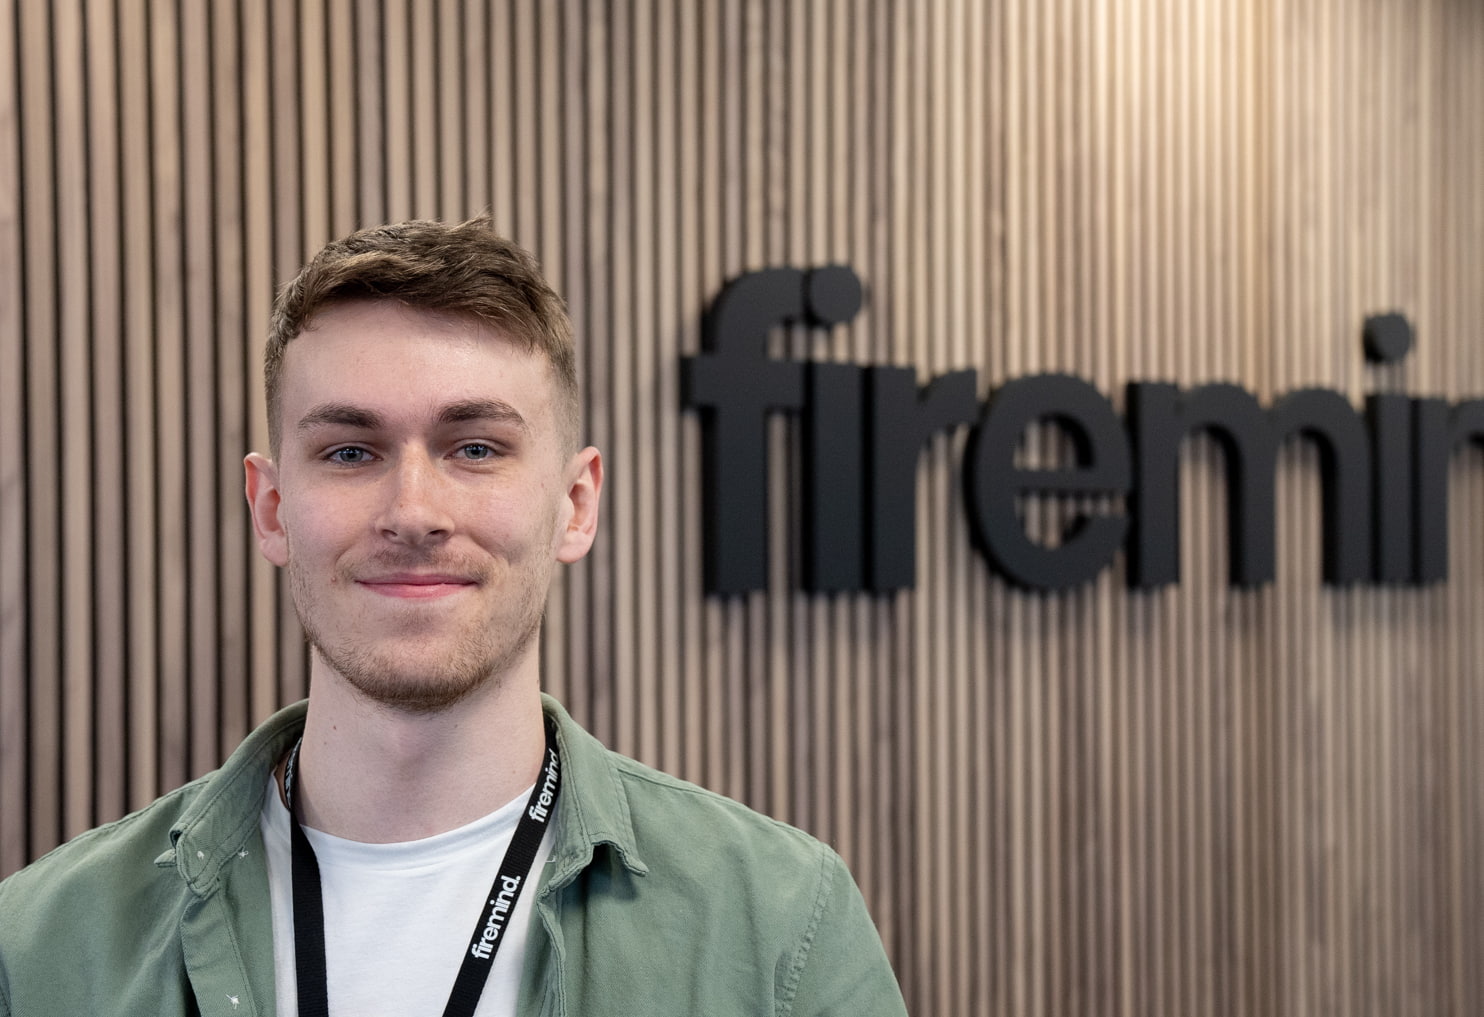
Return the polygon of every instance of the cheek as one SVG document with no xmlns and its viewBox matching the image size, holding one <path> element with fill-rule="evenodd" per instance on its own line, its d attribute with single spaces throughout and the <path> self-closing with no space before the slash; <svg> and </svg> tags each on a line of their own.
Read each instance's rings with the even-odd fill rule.
<svg viewBox="0 0 1484 1017">
<path fill-rule="evenodd" d="M 545 552 L 553 542 L 553 535 L 559 510 L 552 502 L 547 492 L 532 492 L 528 498 L 487 498 L 481 500 L 477 512 L 466 516 L 478 542 L 487 546 L 502 548 L 510 552 L 523 548 L 528 553 Z"/>
<path fill-rule="evenodd" d="M 566 531 L 573 515 L 571 503 L 564 498 L 558 501 L 551 514 L 550 527 L 548 532 L 550 553 L 554 557 L 559 553 L 566 539 Z"/>
<path fill-rule="evenodd" d="M 283 521 L 289 560 L 302 566 L 334 555 L 337 548 L 346 544 L 348 537 L 345 524 L 346 514 L 339 511 L 327 511 L 322 507 L 296 506 L 287 506 Z"/>
</svg>

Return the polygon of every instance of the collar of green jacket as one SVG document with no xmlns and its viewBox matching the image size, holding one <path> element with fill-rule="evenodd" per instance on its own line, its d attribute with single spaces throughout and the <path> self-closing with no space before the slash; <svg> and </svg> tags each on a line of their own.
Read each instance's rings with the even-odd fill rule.
<svg viewBox="0 0 1484 1017">
<path fill-rule="evenodd" d="M 195 894 L 206 897 L 219 887 L 223 866 L 246 849 L 254 837 L 270 773 L 302 732 L 308 705 L 303 700 L 278 712 L 251 734 L 212 776 L 170 830 L 171 848 L 156 859 L 157 866 L 174 866 Z M 629 871 L 642 876 L 650 870 L 639 854 L 625 787 L 612 758 L 599 742 L 575 723 L 556 700 L 542 694 L 543 710 L 556 720 L 561 766 L 584 794 L 564 794 L 558 800 L 558 821 L 544 893 L 566 886 L 590 863 L 599 847 L 611 848 Z M 257 802 L 257 808 L 242 809 L 244 802 Z M 221 801 L 233 803 L 231 808 L 216 808 Z"/>
</svg>

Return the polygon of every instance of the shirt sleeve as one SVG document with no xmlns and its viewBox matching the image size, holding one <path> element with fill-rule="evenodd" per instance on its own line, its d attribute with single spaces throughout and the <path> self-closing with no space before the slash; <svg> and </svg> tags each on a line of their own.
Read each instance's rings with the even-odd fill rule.
<svg viewBox="0 0 1484 1017">
<path fill-rule="evenodd" d="M 814 911 L 804 940 L 779 972 L 779 1017 L 906 1017 L 905 1003 L 876 928 L 858 888 L 843 861 L 832 851 L 826 851 Z"/>
</svg>

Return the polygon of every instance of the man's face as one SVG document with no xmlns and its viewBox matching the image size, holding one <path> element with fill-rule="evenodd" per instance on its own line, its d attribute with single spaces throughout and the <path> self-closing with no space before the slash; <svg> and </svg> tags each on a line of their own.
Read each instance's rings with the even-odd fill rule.
<svg viewBox="0 0 1484 1017">
<path fill-rule="evenodd" d="M 358 300 L 327 308 L 286 348 L 281 393 L 282 444 L 276 463 L 253 454 L 246 460 L 248 495 L 261 550 L 272 563 L 287 568 L 297 612 L 321 661 L 372 700 L 421 712 L 448 706 L 485 684 L 519 674 L 535 681 L 535 643 L 555 561 L 573 562 L 588 552 L 595 529 L 603 469 L 595 449 L 565 456 L 557 422 L 554 378 L 542 354 L 524 352 L 492 329 L 471 319 L 415 309 L 390 300 Z"/>
</svg>

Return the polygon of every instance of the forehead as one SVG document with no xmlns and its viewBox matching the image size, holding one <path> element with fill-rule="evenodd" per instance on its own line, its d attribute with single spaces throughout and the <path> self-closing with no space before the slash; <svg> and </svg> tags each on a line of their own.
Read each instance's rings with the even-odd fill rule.
<svg viewBox="0 0 1484 1017">
<path fill-rule="evenodd" d="M 400 415 L 433 414 L 448 403 L 495 398 L 518 408 L 532 424 L 545 426 L 551 420 L 555 375 L 542 352 L 527 349 L 493 326 L 468 316 L 412 307 L 395 300 L 357 300 L 335 303 L 316 315 L 284 349 L 281 379 L 283 422 L 289 430 L 309 406 L 328 401 L 358 405 Z"/>
</svg>

